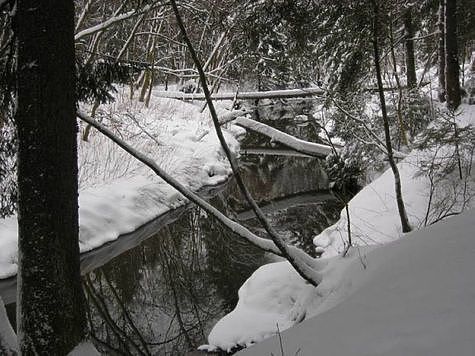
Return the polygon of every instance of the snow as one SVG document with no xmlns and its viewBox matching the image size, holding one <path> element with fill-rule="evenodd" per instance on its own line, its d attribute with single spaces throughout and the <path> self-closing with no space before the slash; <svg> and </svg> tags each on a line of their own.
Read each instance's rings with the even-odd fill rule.
<svg viewBox="0 0 475 356">
<path fill-rule="evenodd" d="M 217 345 L 221 348 L 230 351 L 235 345 L 250 346 L 257 334 L 261 339 L 273 335 L 277 324 L 282 329 L 286 329 L 303 319 L 301 305 L 306 304 L 306 300 L 314 296 L 314 289 L 310 284 L 305 284 L 288 262 L 263 265 L 244 284 L 239 291 L 239 302 L 233 311 L 218 322 L 211 332 L 208 338 L 211 345 Z M 207 350 L 214 350 L 212 346 Z M 287 281 L 283 285 L 282 280 Z M 225 342 L 220 340 L 230 340 Z"/>
<path fill-rule="evenodd" d="M 324 355 L 395 355 L 452 354 L 451 348 L 458 350 L 454 354 L 469 355 L 474 346 L 470 332 L 475 325 L 474 301 L 475 289 L 471 272 L 475 267 L 475 248 L 473 227 L 475 223 L 475 210 L 469 210 L 462 216 L 453 217 L 430 226 L 433 216 L 429 214 L 429 221 L 425 221 L 429 197 L 430 184 L 427 176 L 418 174 L 421 162 L 427 158 L 444 159 L 444 155 L 454 148 L 442 147 L 438 152 L 413 150 L 399 165 L 404 199 L 410 221 L 415 231 L 407 235 L 402 234 L 394 194 L 394 177 L 389 169 L 358 193 L 349 203 L 353 242 L 358 246 L 349 250 L 347 257 L 340 257 L 347 238 L 346 214 L 343 209 L 338 222 L 314 238 L 315 245 L 323 254 L 318 272 L 322 275 L 322 282 L 315 288 L 311 287 L 293 271 L 288 262 L 277 262 L 261 267 L 246 281 L 239 291 L 239 301 L 235 309 L 216 324 L 209 335 L 207 344 L 200 348 L 207 350 L 229 350 L 262 342 L 242 354 L 255 355 L 281 355 L 278 338 L 262 341 L 279 331 L 284 331 L 284 355 L 291 355 L 314 355 L 318 353 Z M 440 182 L 440 189 L 435 191 L 432 204 L 436 201 L 443 202 L 447 197 L 446 193 L 460 190 L 462 186 L 456 172 Z M 460 126 L 475 124 L 475 107 L 463 105 L 457 119 Z M 457 213 L 462 208 L 473 209 L 473 199 L 464 205 L 458 194 L 451 211 Z M 473 196 L 475 188 L 473 171 L 467 178 L 467 196 Z"/>
<path fill-rule="evenodd" d="M 184 204 L 188 201 L 148 169 L 128 155 L 96 131 L 92 129 L 87 143 L 79 139 L 79 177 L 80 181 L 79 210 L 80 229 L 79 234 L 81 252 L 89 251 L 115 239 L 120 235 L 133 231 L 145 223 L 170 210 Z M 208 111 L 201 113 L 198 106 L 171 99 L 152 99 L 148 109 L 141 103 L 128 101 L 126 93 L 120 93 L 116 103 L 101 106 L 96 117 L 132 145 L 155 160 L 157 164 L 188 188 L 197 191 L 203 186 L 214 185 L 224 182 L 232 172 L 214 131 Z M 17 226 L 16 215 L 5 219 L 0 219 L 0 278 L 5 278 L 15 275 L 17 270 Z M 244 134 L 244 129 L 228 124 L 224 132 L 228 144 L 233 152 L 239 152 L 238 136 Z M 223 115 L 229 112 L 220 106 L 218 114 Z"/>
<path fill-rule="evenodd" d="M 79 344 L 67 355 L 70 356 L 100 356 L 100 354 L 95 347 L 91 342 L 86 341 Z"/>
<path fill-rule="evenodd" d="M 358 256 L 352 257 L 345 271 L 347 275 L 345 288 L 347 293 L 345 299 L 317 316 L 281 333 L 284 355 L 294 355 L 299 350 L 298 354 L 303 356 L 319 354 L 326 355 L 387 355 L 473 355 L 473 330 L 475 326 L 475 281 L 472 273 L 475 268 L 475 247 L 474 234 L 475 210 L 469 210 L 463 214 L 410 234 L 404 238 L 368 252 L 364 252 L 366 270 Z M 273 337 L 238 354 L 241 355 L 281 355 L 278 338 Z"/>
<path fill-rule="evenodd" d="M 358 245 L 369 245 L 386 243 L 397 239 L 402 236 L 394 189 L 394 179 L 392 171 L 388 169 L 383 174 L 361 190 L 349 203 L 352 239 Z M 425 175 L 419 175 L 421 162 L 433 156 L 443 159 L 448 150 L 454 150 L 450 147 L 437 152 L 413 150 L 407 157 L 398 164 L 401 180 L 403 198 L 411 225 L 416 229 L 425 225 L 425 217 L 429 199 L 430 185 L 429 178 Z M 325 230 L 314 238 L 314 243 L 320 251 L 324 251 L 323 257 L 335 256 L 342 252 L 346 241 L 348 241 L 346 212 L 342 210 L 339 221 Z M 465 126 L 469 124 L 475 125 L 475 110 L 474 106 L 462 105 L 460 114 L 457 119 L 460 126 Z M 447 176 L 447 182 L 439 182 L 439 186 L 444 183 L 448 186 L 457 182 L 456 175 Z M 475 189 L 475 177 L 472 172 L 468 188 L 472 195 Z M 461 201 L 452 208 L 455 212 L 461 203 Z M 440 193 L 438 198 L 445 199 L 444 195 Z M 465 207 L 470 208 L 470 204 Z"/>
</svg>

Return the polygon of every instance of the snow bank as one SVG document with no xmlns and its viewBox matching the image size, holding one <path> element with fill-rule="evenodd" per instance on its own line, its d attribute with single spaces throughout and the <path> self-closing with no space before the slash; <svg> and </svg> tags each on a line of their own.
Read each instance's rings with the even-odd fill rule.
<svg viewBox="0 0 475 356">
<path fill-rule="evenodd" d="M 92 343 L 88 341 L 86 341 L 77 345 L 68 355 L 69 356 L 99 356 L 102 354 L 100 354 Z"/>
<path fill-rule="evenodd" d="M 186 199 L 150 171 L 96 131 L 92 129 L 87 142 L 79 140 L 79 178 L 80 182 L 79 209 L 80 228 L 79 235 L 81 253 L 98 247 L 109 241 L 117 239 L 119 235 L 133 231 L 143 224 L 168 211 L 186 203 Z M 135 147 L 156 160 L 158 164 L 187 187 L 195 191 L 204 186 L 218 184 L 224 182 L 232 172 L 215 133 L 208 111 L 201 113 L 199 106 L 171 99 L 152 99 L 149 108 L 135 101 L 131 102 L 123 95 L 113 104 L 101 106 L 97 113 L 97 118 Z M 17 222 L 15 216 L 0 220 L 0 278 L 5 278 L 15 275 L 17 270 Z M 236 153 L 239 149 L 238 136 L 244 134 L 244 129 L 229 124 L 224 133 L 231 150 Z M 227 113 L 226 109 L 218 108 L 218 114 Z"/>
<path fill-rule="evenodd" d="M 291 265 L 286 261 L 267 264 L 255 271 L 239 290 L 239 301 L 235 309 L 220 320 L 213 328 L 208 337 L 209 344 L 201 346 L 201 350 L 213 351 L 220 349 L 229 351 L 237 347 L 247 347 L 260 342 L 276 334 L 277 330 L 283 331 L 299 323 L 303 320 L 318 314 L 337 304 L 353 291 L 354 284 L 348 271 L 354 260 L 360 257 L 353 249 L 348 258 L 330 258 L 325 268 L 320 272 L 323 276 L 323 282 L 316 288 L 311 286 L 297 274 Z"/>
<path fill-rule="evenodd" d="M 332 347 L 322 348 L 321 355 L 355 355 L 346 339 L 356 343 L 359 337 L 369 337 L 380 334 L 383 340 L 374 346 L 363 347 L 361 353 L 378 355 L 403 345 L 406 335 L 417 344 L 416 331 L 424 339 L 421 343 L 425 348 L 432 332 L 425 332 L 423 323 L 444 322 L 435 310 L 444 302 L 449 303 L 440 310 L 449 312 L 454 309 L 448 297 L 453 292 L 444 290 L 456 279 L 454 298 L 465 293 L 463 289 L 466 282 L 473 279 L 469 273 L 465 282 L 458 277 L 456 267 L 463 269 L 462 276 L 475 267 L 475 244 L 465 246 L 474 235 L 475 212 L 467 213 L 461 221 L 464 225 L 458 229 L 458 217 L 409 235 L 400 246 L 398 242 L 371 252 L 379 246 L 397 240 L 402 236 L 394 193 L 393 173 L 389 170 L 359 192 L 349 203 L 352 235 L 354 241 L 359 247 L 351 250 L 345 259 L 339 256 L 347 239 L 346 231 L 347 227 L 346 214 L 343 210 L 339 221 L 316 237 L 315 244 L 322 250 L 326 267 L 320 271 L 324 279 L 318 287 L 312 288 L 296 274 L 287 262 L 274 263 L 261 267 L 246 281 L 239 291 L 239 302 L 235 309 L 216 324 L 208 338 L 209 345 L 204 345 L 202 349 L 211 350 L 220 349 L 229 350 L 236 347 L 245 347 L 259 342 L 280 331 L 287 329 L 305 319 L 318 315 L 315 322 L 305 329 L 299 325 L 289 330 L 289 335 L 296 335 L 300 332 L 307 338 L 295 337 L 296 342 L 284 340 L 287 355 L 293 355 L 301 348 L 300 356 L 315 355 L 321 341 Z M 417 175 L 421 161 L 434 156 L 433 152 L 413 151 L 398 166 L 400 170 L 404 199 L 411 224 L 416 230 L 424 227 L 430 188 L 429 179 L 423 175 Z M 353 299 L 354 293 L 368 289 L 372 290 L 349 308 L 345 307 L 337 319 L 323 318 L 335 308 Z M 282 354 L 274 338 L 271 342 L 263 342 L 264 347 L 252 347 L 247 354 L 258 355 Z M 366 306 L 369 313 L 373 302 L 380 312 L 388 305 L 383 299 L 390 297 L 398 300 L 393 309 L 387 309 L 392 315 L 364 314 L 359 312 L 360 304 Z M 457 118 L 461 126 L 475 123 L 475 106 L 462 106 L 462 112 Z M 421 324 L 416 319 L 413 326 L 410 312 L 406 318 L 397 319 L 399 312 L 405 309 L 404 302 L 415 302 L 411 311 L 414 316 L 423 313 Z M 448 176 L 441 194 L 435 191 L 433 199 L 443 200 L 445 188 L 451 190 L 459 178 L 455 175 Z M 458 315 L 468 311 L 466 304 L 452 314 L 451 319 L 439 327 L 439 332 L 448 331 Z M 457 260 L 457 249 L 469 248 L 460 254 L 468 258 L 460 265 L 456 265 L 446 255 L 446 244 Z M 473 195 L 475 190 L 473 169 L 472 174 L 467 181 L 467 196 Z M 331 326 L 321 337 L 316 335 L 323 326 L 313 330 L 317 323 L 327 323 Z M 346 327 L 345 314 L 361 317 L 362 325 L 356 318 Z M 451 225 L 461 240 L 459 246 L 452 240 Z M 403 346 L 393 354 L 426 354 L 430 353 L 406 352 Z M 375 325 L 371 332 L 360 331 L 366 327 L 365 322 Z M 437 248 L 432 248 L 430 239 L 433 234 L 437 240 Z M 431 305 L 430 314 L 424 314 L 429 308 L 420 305 L 425 301 Z M 458 201 L 451 208 L 457 212 L 462 202 Z M 402 275 L 398 277 L 391 268 L 400 268 Z M 466 342 L 467 331 L 462 330 L 462 341 Z M 469 304 L 473 309 L 474 293 L 465 302 L 472 298 Z M 453 270 L 445 271 L 446 264 L 453 265 Z M 392 317 L 396 318 L 395 329 L 391 328 Z M 474 313 L 471 314 L 471 326 L 475 326 Z M 465 205 L 466 210 L 473 205 L 473 200 Z M 378 327 L 386 324 L 387 328 L 378 332 Z M 395 283 L 400 278 L 400 291 Z M 443 148 L 437 155 L 445 156 Z M 347 333 L 339 332 L 343 325 Z M 310 347 L 305 347 L 308 338 Z M 387 291 L 379 293 L 378 288 Z M 419 283 L 424 289 L 418 290 Z M 429 299 L 436 294 L 433 302 Z M 421 243 L 416 239 L 423 237 Z M 408 278 L 406 287 L 404 277 Z M 395 340 L 389 340 L 392 334 Z M 415 251 L 409 251 L 413 246 Z"/>
<path fill-rule="evenodd" d="M 360 191 L 349 203 L 352 239 L 354 243 L 360 246 L 380 244 L 396 240 L 402 236 L 401 226 L 396 203 L 394 188 L 394 176 L 389 168 L 379 177 Z M 422 161 L 436 155 L 434 152 L 414 150 L 398 164 L 401 180 L 403 198 L 411 225 L 415 230 L 426 224 L 425 218 L 430 194 L 430 181 L 427 175 L 420 175 L 420 167 Z M 319 251 L 323 252 L 323 257 L 329 257 L 337 255 L 343 251 L 345 244 L 348 240 L 346 211 L 342 210 L 339 221 L 325 230 L 314 238 L 314 243 Z M 464 126 L 470 124 L 475 125 L 475 106 L 462 105 L 460 114 L 457 118 L 459 125 Z M 445 182 L 439 182 L 439 185 L 445 184 L 448 189 L 453 189 L 457 179 L 457 171 L 448 176 Z M 475 190 L 475 175 L 472 168 L 472 176 L 468 181 L 466 196 L 473 195 Z M 441 159 L 454 148 L 450 147 L 437 152 L 437 156 Z M 433 197 L 432 206 L 437 203 L 434 199 L 446 199 L 447 196 L 441 192 Z M 452 208 L 455 213 L 462 203 L 459 199 Z M 463 189 L 462 183 L 457 189 Z M 470 208 L 469 204 L 464 208 Z"/>
<path fill-rule="evenodd" d="M 364 254 L 365 269 L 358 256 L 351 258 L 352 262 L 346 269 L 348 283 L 352 283 L 352 293 L 333 308 L 282 333 L 284 355 L 296 355 L 309 356 L 319 354 L 328 356 L 357 355 L 423 355 L 442 356 L 451 354 L 464 356 L 473 355 L 474 346 L 473 331 L 475 324 L 474 302 L 475 298 L 475 281 L 473 275 L 475 268 L 475 245 L 474 234 L 475 210 L 471 209 L 460 216 L 453 217 L 426 228 L 407 235 L 407 237 Z M 273 337 L 238 354 L 241 355 L 281 355 L 279 338 Z"/>
<path fill-rule="evenodd" d="M 277 326 L 282 330 L 286 329 L 305 318 L 305 308 L 307 301 L 313 299 L 315 289 L 303 281 L 287 261 L 261 266 L 243 285 L 239 291 L 239 302 L 234 310 L 219 321 L 211 332 L 208 338 L 210 345 L 201 346 L 201 349 L 211 351 L 220 348 L 229 351 L 237 345 L 248 346 L 274 334 Z"/>
</svg>

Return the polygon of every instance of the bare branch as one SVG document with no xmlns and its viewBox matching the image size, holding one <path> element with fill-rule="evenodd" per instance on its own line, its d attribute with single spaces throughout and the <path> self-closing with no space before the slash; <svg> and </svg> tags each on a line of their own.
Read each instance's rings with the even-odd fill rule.
<svg viewBox="0 0 475 356">
<path fill-rule="evenodd" d="M 84 37 L 106 29 L 111 26 L 117 23 L 125 20 L 145 13 L 159 6 L 155 3 L 155 4 L 146 5 L 142 9 L 138 10 L 132 10 L 128 12 L 112 17 L 105 21 L 96 25 L 81 31 L 75 34 L 74 39 L 76 41 Z"/>
<path fill-rule="evenodd" d="M 203 90 L 218 138 L 225 153 L 229 161 L 237 183 L 241 191 L 251 206 L 260 222 L 280 252 L 289 262 L 299 274 L 303 278 L 313 286 L 317 286 L 321 280 L 321 275 L 307 265 L 302 263 L 303 261 L 293 252 L 296 250 L 285 244 L 282 239 L 275 230 L 269 223 L 248 190 L 243 181 L 239 171 L 237 163 L 224 138 L 215 108 L 211 98 L 211 94 L 208 87 L 205 73 L 192 44 L 188 36 L 181 17 L 175 0 L 170 0 L 179 27 L 190 52 L 192 58 L 199 73 Z M 307 255 L 302 251 L 298 249 L 300 251 L 300 255 L 304 254 L 311 259 L 311 257 Z"/>
</svg>

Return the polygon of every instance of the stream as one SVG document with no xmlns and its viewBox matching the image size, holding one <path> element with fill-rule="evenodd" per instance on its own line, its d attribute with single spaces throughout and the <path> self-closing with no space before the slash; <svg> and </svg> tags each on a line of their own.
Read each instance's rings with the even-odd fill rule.
<svg viewBox="0 0 475 356">
<path fill-rule="evenodd" d="M 195 355 L 197 346 L 207 343 L 206 338 L 215 323 L 234 308 L 238 300 L 238 289 L 257 268 L 276 259 L 239 238 L 202 210 L 191 205 L 172 211 L 147 224 L 135 232 L 121 237 L 117 242 L 113 242 L 82 256 L 83 281 L 88 307 L 88 318 L 92 336 L 100 351 L 112 355 Z M 256 134 L 248 134 L 242 143 L 240 166 L 244 181 L 272 224 L 287 242 L 301 247 L 313 255 L 312 237 L 337 220 L 342 206 L 327 190 L 327 179 L 317 159 L 296 154 L 282 147 L 276 147 L 265 138 Z M 259 120 L 304 139 L 317 140 L 311 126 L 294 119 L 296 115 L 308 114 L 313 103 L 307 100 L 295 100 L 277 105 L 262 105 L 256 115 Z M 202 194 L 216 207 L 260 235 L 266 235 L 238 191 L 235 183 L 232 179 L 224 185 L 204 190 Z M 14 322 L 15 305 L 11 304 L 6 307 L 10 317 Z"/>
</svg>

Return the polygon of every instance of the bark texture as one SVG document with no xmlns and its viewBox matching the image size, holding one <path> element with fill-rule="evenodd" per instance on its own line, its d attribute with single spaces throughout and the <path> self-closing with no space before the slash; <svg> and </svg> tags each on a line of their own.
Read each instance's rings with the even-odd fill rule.
<svg viewBox="0 0 475 356">
<path fill-rule="evenodd" d="M 456 0 L 446 0 L 445 9 L 445 82 L 447 106 L 454 111 L 461 103 L 461 97 L 459 77 L 458 49 L 457 40 Z"/>
<path fill-rule="evenodd" d="M 417 80 L 415 63 L 414 42 L 414 28 L 412 16 L 412 12 L 411 8 L 405 9 L 404 16 L 405 42 L 406 60 L 406 71 L 407 85 L 408 89 L 416 88 L 417 84 Z"/>
<path fill-rule="evenodd" d="M 72 0 L 17 0 L 16 29 L 18 55 L 17 68 L 17 108 L 15 116 L 19 140 L 18 165 L 19 207 L 18 215 L 19 233 L 19 249 L 17 321 L 20 353 L 26 355 L 65 355 L 84 339 L 86 334 L 85 303 L 79 271 L 77 176 L 77 126 L 75 115 L 74 5 Z"/>
<path fill-rule="evenodd" d="M 439 5 L 439 12 L 438 27 L 439 31 L 438 48 L 438 80 L 439 84 L 438 97 L 439 101 L 445 102 L 446 98 L 445 87 L 445 0 L 440 0 Z"/>
</svg>

